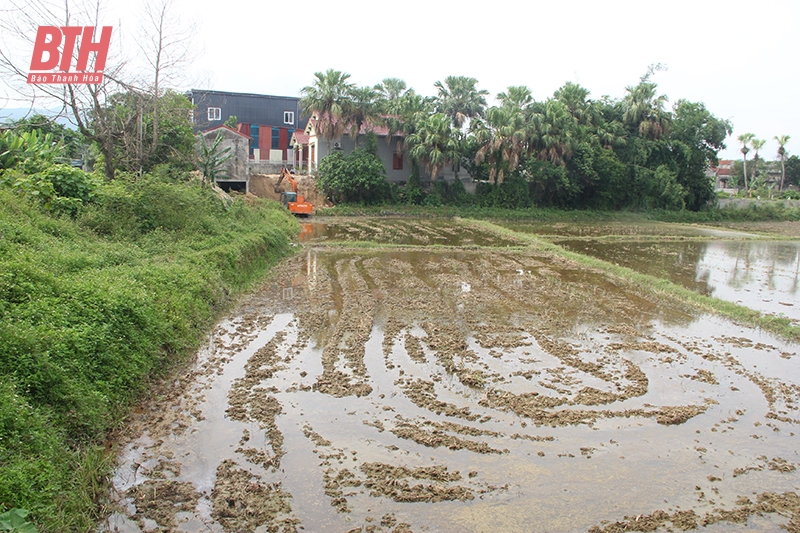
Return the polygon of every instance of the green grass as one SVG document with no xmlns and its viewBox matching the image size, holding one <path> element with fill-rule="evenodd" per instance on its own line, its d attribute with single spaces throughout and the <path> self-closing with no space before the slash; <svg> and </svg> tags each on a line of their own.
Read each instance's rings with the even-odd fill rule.
<svg viewBox="0 0 800 533">
<path fill-rule="evenodd" d="M 120 181 L 101 187 L 94 202 L 86 206 L 76 219 L 52 216 L 36 205 L 0 188 L 0 466 L 0 512 L 12 508 L 26 508 L 41 532 L 94 531 L 97 499 L 107 489 L 103 481 L 110 469 L 109 459 L 101 446 L 110 430 L 118 426 L 132 404 L 143 397 L 150 382 L 185 364 L 215 320 L 229 307 L 235 295 L 253 286 L 279 260 L 291 252 L 290 239 L 299 232 L 297 222 L 277 203 L 264 201 L 250 206 L 239 200 L 227 206 L 218 196 L 197 187 L 142 180 L 136 183 Z"/>
<path fill-rule="evenodd" d="M 321 216 L 384 216 L 455 217 L 512 221 L 579 222 L 630 222 L 655 221 L 689 223 L 791 220 L 800 220 L 800 209 L 785 207 L 779 203 L 766 202 L 742 209 L 729 208 L 695 212 L 658 210 L 644 212 L 636 211 L 615 211 L 563 210 L 548 208 L 507 209 L 495 208 L 446 206 L 436 207 L 404 205 L 364 206 L 342 205 L 331 208 L 319 208 L 317 214 Z"/>
</svg>

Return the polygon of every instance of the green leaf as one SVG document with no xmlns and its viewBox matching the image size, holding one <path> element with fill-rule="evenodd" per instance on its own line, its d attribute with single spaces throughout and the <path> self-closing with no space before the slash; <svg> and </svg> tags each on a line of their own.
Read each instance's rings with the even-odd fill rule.
<svg viewBox="0 0 800 533">
<path fill-rule="evenodd" d="M 7 531 L 17 533 L 39 533 L 33 524 L 25 520 L 29 513 L 27 510 L 14 508 L 4 513 L 0 514 L 0 531 Z"/>
</svg>

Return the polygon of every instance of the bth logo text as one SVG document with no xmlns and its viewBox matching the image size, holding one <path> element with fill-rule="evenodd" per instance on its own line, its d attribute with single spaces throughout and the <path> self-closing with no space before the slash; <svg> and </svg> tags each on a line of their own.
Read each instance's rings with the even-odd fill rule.
<svg viewBox="0 0 800 533">
<path fill-rule="evenodd" d="M 104 67 L 106 63 L 112 30 L 112 26 L 103 26 L 98 42 L 93 42 L 95 26 L 39 26 L 27 81 L 30 84 L 102 84 Z M 87 72 L 91 52 L 95 54 L 93 72 Z M 78 53 L 74 72 L 70 70 L 76 48 Z M 53 72 L 57 67 L 59 72 Z"/>
</svg>

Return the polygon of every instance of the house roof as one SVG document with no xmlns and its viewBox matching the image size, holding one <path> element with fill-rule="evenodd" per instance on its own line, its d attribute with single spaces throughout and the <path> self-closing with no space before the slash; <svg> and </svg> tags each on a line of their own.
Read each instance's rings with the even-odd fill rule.
<svg viewBox="0 0 800 533">
<path fill-rule="evenodd" d="M 359 135 L 365 135 L 368 131 L 372 131 L 376 135 L 380 137 L 385 137 L 389 135 L 389 129 L 386 125 L 378 124 L 365 123 L 360 126 Z M 306 127 L 306 133 L 309 134 L 312 130 L 316 130 L 319 121 L 317 112 L 313 112 Z M 404 133 L 400 132 L 394 132 L 393 136 L 402 137 Z M 349 135 L 349 127 L 343 134 Z"/>
<path fill-rule="evenodd" d="M 215 131 L 215 130 L 224 129 L 246 138 L 252 140 L 251 136 L 246 135 L 241 132 L 224 125 L 219 125 L 200 132 L 204 134 Z"/>
<path fill-rule="evenodd" d="M 306 133 L 298 131 L 295 131 L 292 136 L 296 143 L 303 145 L 308 144 L 309 140 L 309 135 Z"/>
</svg>

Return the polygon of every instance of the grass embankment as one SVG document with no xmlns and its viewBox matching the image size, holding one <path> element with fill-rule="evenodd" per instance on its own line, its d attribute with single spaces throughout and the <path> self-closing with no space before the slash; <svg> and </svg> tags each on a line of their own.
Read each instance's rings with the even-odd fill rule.
<svg viewBox="0 0 800 533">
<path fill-rule="evenodd" d="M 790 319 L 762 314 L 758 311 L 723 300 L 703 295 L 668 280 L 637 272 L 629 268 L 617 265 L 586 255 L 570 251 L 533 235 L 514 231 L 487 221 L 459 219 L 459 222 L 492 232 L 505 237 L 515 238 L 528 243 L 535 249 L 556 254 L 588 267 L 604 271 L 631 284 L 642 294 L 648 294 L 657 299 L 669 298 L 680 303 L 688 304 L 699 310 L 724 316 L 738 323 L 758 327 L 793 341 L 800 341 L 800 327 L 793 326 Z"/>
<path fill-rule="evenodd" d="M 437 207 L 406 205 L 365 206 L 349 205 L 342 205 L 331 208 L 319 208 L 317 214 L 321 216 L 410 216 L 433 217 L 454 217 L 519 221 L 529 220 L 534 221 L 571 222 L 616 221 L 623 222 L 654 221 L 689 223 L 742 222 L 761 221 L 800 220 L 800 209 L 785 207 L 780 203 L 766 201 L 762 204 L 754 204 L 747 208 L 735 208 L 713 209 L 698 212 L 657 210 L 644 212 L 628 211 L 563 210 L 551 208 L 506 209 L 469 206 L 445 206 Z"/>
<path fill-rule="evenodd" d="M 37 206 L 0 187 L 0 511 L 15 507 L 28 509 L 40 532 L 94 531 L 97 498 L 105 493 L 103 479 L 112 465 L 102 446 L 107 433 L 121 422 L 131 404 L 142 397 L 151 381 L 186 363 L 211 325 L 229 305 L 232 295 L 251 287 L 274 263 L 291 251 L 290 238 L 298 232 L 297 222 L 274 201 L 247 205 L 240 199 L 227 206 L 213 193 L 193 186 L 149 181 L 137 183 L 117 182 L 103 186 L 76 219 L 51 216 Z"/>
</svg>

